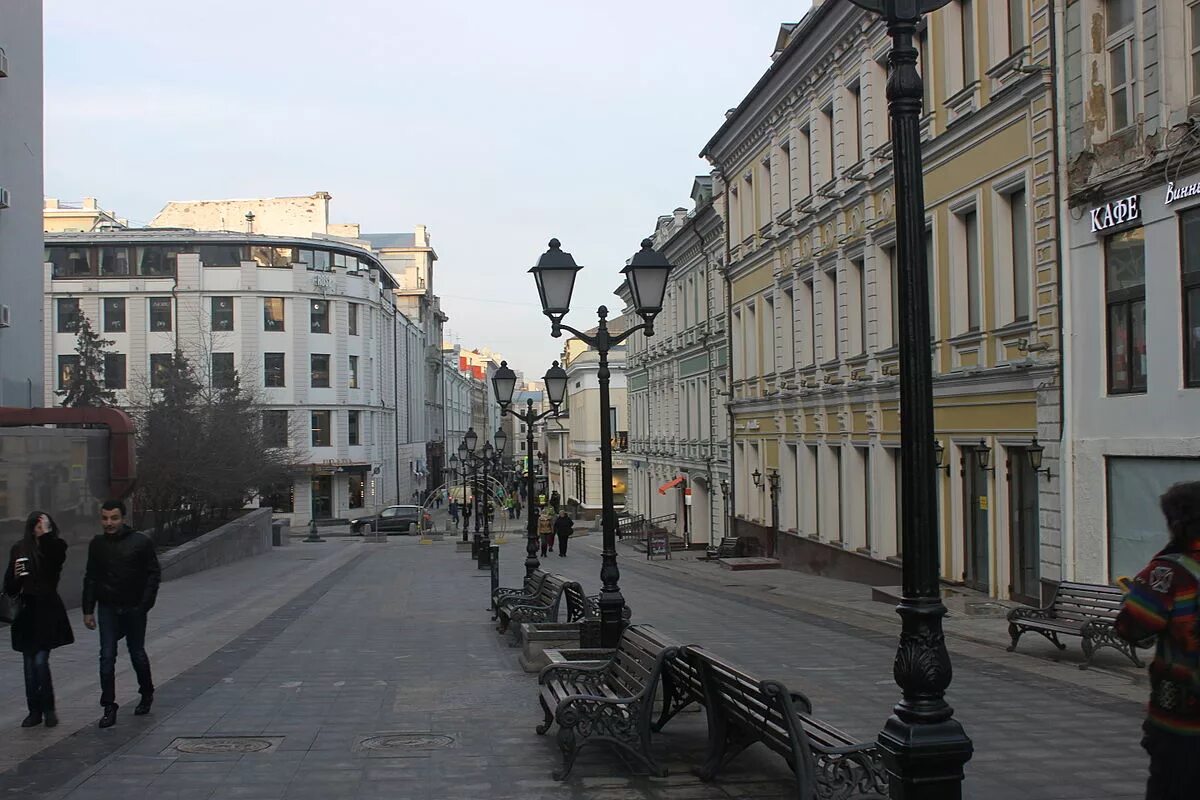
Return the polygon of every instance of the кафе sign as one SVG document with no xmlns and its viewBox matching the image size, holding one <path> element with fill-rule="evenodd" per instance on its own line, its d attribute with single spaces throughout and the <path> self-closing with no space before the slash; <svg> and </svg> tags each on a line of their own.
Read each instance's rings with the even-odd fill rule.
<svg viewBox="0 0 1200 800">
<path fill-rule="evenodd" d="M 1090 210 L 1091 231 L 1097 233 L 1141 218 L 1141 195 L 1131 195 L 1094 208 Z M 1168 182 L 1163 205 L 1168 205 L 1176 201 L 1200 195 L 1200 181 L 1177 186 L 1174 182 Z"/>
</svg>

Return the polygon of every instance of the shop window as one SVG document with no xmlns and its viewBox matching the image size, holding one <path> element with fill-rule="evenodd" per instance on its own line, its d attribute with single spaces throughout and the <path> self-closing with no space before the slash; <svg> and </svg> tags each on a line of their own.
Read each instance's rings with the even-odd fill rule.
<svg viewBox="0 0 1200 800">
<path fill-rule="evenodd" d="M 250 260 L 247 247 L 235 244 L 202 244 L 196 246 L 197 253 L 203 266 L 208 267 L 240 267 L 241 262 Z"/>
<path fill-rule="evenodd" d="M 104 384 L 107 389 L 114 390 L 124 390 L 127 385 L 127 378 L 126 355 L 121 353 L 104 353 Z"/>
<path fill-rule="evenodd" d="M 328 300 L 312 300 L 310 303 L 310 327 L 312 333 L 330 333 L 329 304 Z"/>
<path fill-rule="evenodd" d="M 281 332 L 285 330 L 285 303 L 284 298 L 278 297 L 268 297 L 263 299 L 264 319 L 264 331 L 275 332 Z"/>
<path fill-rule="evenodd" d="M 1138 458 L 1109 456 L 1106 460 L 1108 536 L 1108 580 L 1115 583 L 1116 578 L 1136 575 L 1168 542 L 1169 535 L 1159 505 L 1159 497 L 1176 482 L 1200 480 L 1200 459 L 1176 458 Z"/>
<path fill-rule="evenodd" d="M 150 363 L 150 380 L 152 389 L 161 389 L 166 387 L 170 377 L 172 361 L 173 356 L 169 353 L 155 353 L 149 355 Z"/>
<path fill-rule="evenodd" d="M 211 326 L 213 331 L 227 332 L 234 330 L 233 304 L 233 297 L 212 297 L 211 302 Z"/>
<path fill-rule="evenodd" d="M 311 442 L 313 447 L 329 447 L 331 442 L 331 410 L 311 411 Z"/>
<path fill-rule="evenodd" d="M 76 333 L 81 316 L 79 300 L 75 298 L 60 298 L 56 300 L 57 322 L 56 329 L 58 333 Z"/>
<path fill-rule="evenodd" d="M 349 474 L 348 489 L 348 507 L 354 509 L 363 508 L 365 500 L 365 475 L 361 472 L 357 472 Z"/>
<path fill-rule="evenodd" d="M 79 355 L 60 355 L 58 358 L 58 390 L 66 390 L 73 381 L 78 370 L 79 366 Z"/>
<path fill-rule="evenodd" d="M 169 332 L 173 330 L 172 297 L 151 297 L 149 301 L 149 330 L 153 332 Z"/>
<path fill-rule="evenodd" d="M 1181 267 L 1183 322 L 1183 344 L 1185 383 L 1190 387 L 1200 386 L 1200 208 L 1192 208 L 1180 214 L 1181 234 Z"/>
<path fill-rule="evenodd" d="M 281 388 L 286 386 L 285 375 L 285 353 L 264 353 L 264 386 L 270 388 Z"/>
<path fill-rule="evenodd" d="M 102 301 L 103 317 L 103 328 L 105 333 L 122 333 L 126 331 L 126 298 L 106 298 Z"/>
<path fill-rule="evenodd" d="M 288 446 L 288 427 L 289 423 L 287 410 L 270 410 L 262 412 L 261 417 L 263 446 L 273 448 L 283 448 Z"/>
<path fill-rule="evenodd" d="M 1104 244 L 1105 255 L 1107 332 L 1108 390 L 1111 395 L 1146 391 L 1147 371 L 1145 310 L 1145 272 L 1144 229 L 1136 228 L 1107 237 Z"/>
<path fill-rule="evenodd" d="M 260 507 L 268 507 L 279 513 L 294 513 L 294 487 L 290 485 L 275 486 L 260 496 Z"/>
<path fill-rule="evenodd" d="M 211 382 L 214 389 L 231 389 L 236 383 L 236 372 L 233 353 L 211 353 Z"/>
<path fill-rule="evenodd" d="M 1108 92 L 1112 125 L 1111 129 L 1116 132 L 1135 123 L 1136 103 L 1135 89 L 1138 66 L 1135 49 L 1136 39 L 1135 33 L 1136 25 L 1137 0 L 1106 0 L 1105 7 L 1106 35 L 1106 56 L 1108 71 Z"/>
<path fill-rule="evenodd" d="M 347 412 L 347 422 L 348 446 L 358 446 L 361 444 L 360 423 L 360 412 L 352 410 Z"/>
<path fill-rule="evenodd" d="M 311 382 L 310 384 L 312 388 L 330 388 L 330 358 L 329 354 L 311 354 L 310 360 L 311 372 Z"/>
</svg>

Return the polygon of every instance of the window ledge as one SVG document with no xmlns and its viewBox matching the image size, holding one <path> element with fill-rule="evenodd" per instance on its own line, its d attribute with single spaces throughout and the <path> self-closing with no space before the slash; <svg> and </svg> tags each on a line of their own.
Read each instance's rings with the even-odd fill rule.
<svg viewBox="0 0 1200 800">
<path fill-rule="evenodd" d="M 949 339 L 948 343 L 953 346 L 958 347 L 981 343 L 985 338 L 986 334 L 980 330 L 972 330 Z"/>
<path fill-rule="evenodd" d="M 952 125 L 977 110 L 978 106 L 977 96 L 980 83 L 977 79 L 966 86 L 962 90 L 943 101 L 949 115 L 948 124 Z"/>
</svg>

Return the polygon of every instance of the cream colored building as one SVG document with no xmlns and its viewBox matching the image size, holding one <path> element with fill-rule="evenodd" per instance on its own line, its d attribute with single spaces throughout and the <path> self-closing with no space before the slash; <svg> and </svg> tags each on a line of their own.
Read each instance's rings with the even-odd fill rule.
<svg viewBox="0 0 1200 800">
<path fill-rule="evenodd" d="M 899 584 L 899 446 L 895 204 L 885 90 L 889 42 L 883 22 L 847 2 L 818 2 L 797 25 L 783 26 L 771 66 L 703 149 L 717 175 L 717 206 L 728 222 L 734 420 L 732 469 L 739 534 L 756 536 L 785 562 L 818 572 L 880 584 Z M 954 1 L 928 17 L 918 36 L 928 109 L 923 128 L 928 255 L 931 285 L 936 436 L 946 451 L 938 478 L 943 577 L 996 596 L 1037 599 L 1044 576 L 1056 579 L 1061 552 L 1057 529 L 1058 349 L 1055 165 L 1047 9 L 1043 0 L 986 3 Z M 780 474 L 779 534 L 773 535 L 769 492 L 751 481 L 755 471 Z M 1048 482 L 1032 471 L 1027 454 L 1036 434 L 1055 479 Z"/>
<path fill-rule="evenodd" d="M 115 212 L 103 210 L 95 198 L 88 197 L 79 202 L 68 202 L 53 198 L 45 198 L 43 205 L 43 224 L 44 232 L 89 232 L 99 230 L 128 228 L 128 220 L 118 217 Z"/>
</svg>

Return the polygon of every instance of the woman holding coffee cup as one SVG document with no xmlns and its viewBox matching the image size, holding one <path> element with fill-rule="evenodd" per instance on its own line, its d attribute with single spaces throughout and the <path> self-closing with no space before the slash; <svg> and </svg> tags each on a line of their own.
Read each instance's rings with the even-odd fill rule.
<svg viewBox="0 0 1200 800">
<path fill-rule="evenodd" d="M 24 538 L 13 545 L 3 581 L 3 593 L 18 598 L 18 610 L 11 628 L 13 650 L 23 654 L 26 695 L 29 714 L 21 723 L 21 727 L 32 727 L 44 722 L 48 728 L 57 725 L 54 694 L 49 664 L 50 650 L 74 642 L 73 632 L 62 600 L 58 593 L 58 585 L 68 546 L 59 536 L 57 527 L 49 515 L 42 512 L 35 512 L 27 518 Z"/>
</svg>

